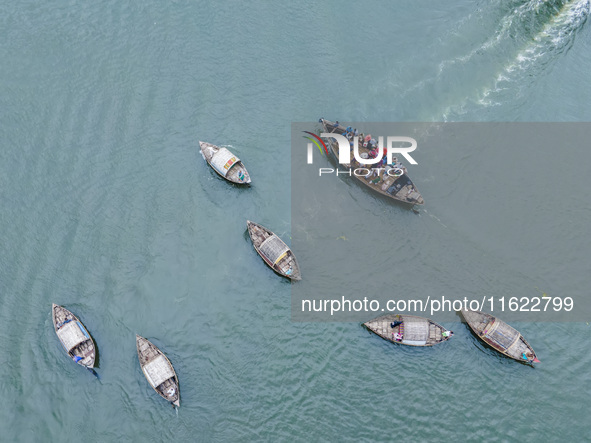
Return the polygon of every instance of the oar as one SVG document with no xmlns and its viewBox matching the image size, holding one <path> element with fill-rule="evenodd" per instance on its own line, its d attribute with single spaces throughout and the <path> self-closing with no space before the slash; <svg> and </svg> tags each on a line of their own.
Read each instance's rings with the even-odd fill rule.
<svg viewBox="0 0 591 443">
<path fill-rule="evenodd" d="M 100 378 L 98 374 L 93 368 L 87 368 L 89 367 L 85 368 L 89 371 L 100 380 Z"/>
</svg>

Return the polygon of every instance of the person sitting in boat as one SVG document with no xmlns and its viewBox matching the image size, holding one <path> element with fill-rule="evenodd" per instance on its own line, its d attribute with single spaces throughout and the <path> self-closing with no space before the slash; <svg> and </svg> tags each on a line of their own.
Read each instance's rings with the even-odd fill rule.
<svg viewBox="0 0 591 443">
<path fill-rule="evenodd" d="M 365 178 L 367 180 L 371 177 L 372 173 L 372 170 L 369 168 L 362 168 L 365 169 L 369 172 L 362 177 Z"/>
<path fill-rule="evenodd" d="M 357 129 L 355 128 L 353 132 L 354 136 L 359 136 L 359 133 Z"/>
<path fill-rule="evenodd" d="M 385 171 L 385 173 L 384 171 L 385 176 L 400 176 L 402 171 L 394 166 L 390 164 L 386 164 L 385 168 L 384 166 Z M 388 173 L 391 171 L 392 171 L 392 173 Z"/>
<path fill-rule="evenodd" d="M 393 333 L 394 340 L 398 342 L 402 341 L 403 337 L 400 333 Z"/>
<path fill-rule="evenodd" d="M 443 339 L 444 338 L 449 338 L 453 336 L 453 331 L 449 330 L 451 331 L 446 331 L 442 332 Z"/>
<path fill-rule="evenodd" d="M 174 387 L 172 385 L 167 391 L 167 393 L 169 397 L 173 397 L 174 396 L 176 391 Z"/>
<path fill-rule="evenodd" d="M 382 178 L 379 174 L 378 169 L 373 169 L 374 173 L 377 176 L 369 182 L 371 183 L 369 184 L 377 185 L 382 179 Z"/>
<path fill-rule="evenodd" d="M 383 168 L 379 167 L 379 163 L 377 167 L 372 167 L 370 170 L 370 174 L 369 174 L 365 177 L 369 182 L 369 184 L 373 184 L 375 185 L 381 181 L 382 179 L 381 174 L 381 170 L 382 172 Z"/>
<path fill-rule="evenodd" d="M 397 321 L 393 321 L 390 326 L 391 326 L 392 330 L 393 329 L 402 324 L 403 322 L 399 320 L 395 320 Z"/>
<path fill-rule="evenodd" d="M 379 169 L 377 168 L 372 168 L 370 169 L 369 170 L 369 174 L 365 176 L 366 180 L 367 180 L 371 183 L 377 179 L 372 179 L 372 177 L 377 176 L 378 180 L 375 182 L 379 181 Z"/>
</svg>

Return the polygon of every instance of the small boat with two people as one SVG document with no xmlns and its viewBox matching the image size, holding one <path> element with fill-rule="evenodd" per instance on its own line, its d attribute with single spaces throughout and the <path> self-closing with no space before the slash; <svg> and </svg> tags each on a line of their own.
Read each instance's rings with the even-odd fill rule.
<svg viewBox="0 0 591 443">
<path fill-rule="evenodd" d="M 52 319 L 55 332 L 63 347 L 71 359 L 80 365 L 86 368 L 94 374 L 97 375 L 93 368 L 95 363 L 96 351 L 95 344 L 90 334 L 81 322 L 72 312 L 65 308 L 56 304 L 52 304 Z"/>
<path fill-rule="evenodd" d="M 426 318 L 411 315 L 401 314 L 386 314 L 378 317 L 363 324 L 367 329 L 388 341 L 399 344 L 411 346 L 431 346 L 448 340 L 453 336 L 453 332 L 447 330 L 442 326 L 431 320 Z"/>
<path fill-rule="evenodd" d="M 349 140 L 351 149 L 348 163 L 352 169 L 363 171 L 363 176 L 355 173 L 351 174 L 367 187 L 387 197 L 400 202 L 412 205 L 424 205 L 424 199 L 406 172 L 406 167 L 401 164 L 395 156 L 392 160 L 392 164 L 387 164 L 387 159 L 384 154 L 381 162 L 374 165 L 365 165 L 358 163 L 353 154 L 353 148 L 354 136 L 358 137 L 358 150 L 360 158 L 376 158 L 379 153 L 379 147 L 377 141 L 370 135 L 359 134 L 356 128 L 346 127 L 337 122 L 333 122 L 321 118 L 318 122 L 322 123 L 323 132 L 343 135 Z M 338 142 L 330 137 L 328 143 L 335 159 L 339 158 Z"/>
<path fill-rule="evenodd" d="M 148 340 L 136 334 L 136 344 L 139 362 L 143 373 L 151 387 L 163 398 L 168 401 L 174 406 L 180 407 L 180 394 L 178 378 L 172 365 L 168 359 L 161 350 Z"/>
<path fill-rule="evenodd" d="M 256 223 L 247 220 L 247 228 L 254 247 L 257 252 L 269 267 L 278 274 L 292 280 L 301 280 L 301 275 L 298 263 L 291 249 L 276 235 L 268 229 Z"/>
<path fill-rule="evenodd" d="M 461 310 L 461 314 L 470 328 L 479 339 L 500 353 L 506 356 L 521 362 L 531 364 L 540 362 L 537 358 L 533 349 L 517 330 L 501 320 L 489 314 L 479 311 L 465 310 Z"/>
<path fill-rule="evenodd" d="M 228 181 L 235 184 L 246 185 L 250 184 L 251 180 L 248 172 L 240 159 L 226 148 L 217 146 L 210 143 L 199 141 L 200 149 L 203 157 L 216 173 Z"/>
</svg>

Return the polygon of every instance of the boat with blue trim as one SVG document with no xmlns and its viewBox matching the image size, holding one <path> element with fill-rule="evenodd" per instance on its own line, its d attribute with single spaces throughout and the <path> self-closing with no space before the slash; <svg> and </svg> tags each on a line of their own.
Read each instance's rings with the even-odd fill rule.
<svg viewBox="0 0 591 443">
<path fill-rule="evenodd" d="M 81 322 L 72 312 L 61 306 L 52 303 L 52 318 L 55 332 L 64 349 L 71 359 L 80 365 L 90 370 L 94 367 L 96 354 L 95 344 L 90 334 Z"/>
</svg>

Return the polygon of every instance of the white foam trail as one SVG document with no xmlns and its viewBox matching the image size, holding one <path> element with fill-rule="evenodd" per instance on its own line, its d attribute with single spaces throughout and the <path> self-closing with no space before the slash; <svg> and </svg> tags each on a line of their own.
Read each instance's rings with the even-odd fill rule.
<svg viewBox="0 0 591 443">
<path fill-rule="evenodd" d="M 447 229 L 448 227 L 436 216 L 430 213 L 425 209 L 423 207 L 423 212 L 425 213 L 431 218 L 435 220 L 442 226 Z"/>
<path fill-rule="evenodd" d="M 469 62 L 477 56 L 492 50 L 511 39 L 511 30 L 526 18 L 527 14 L 533 12 L 537 12 L 541 4 L 545 3 L 546 0 L 535 0 L 524 4 L 516 8 L 509 14 L 505 16 L 501 19 L 501 27 L 494 34 L 483 43 L 468 53 L 449 60 L 443 60 L 438 67 L 438 74 L 434 77 L 422 80 L 410 87 L 399 96 L 403 97 L 416 90 L 422 90 L 428 84 L 435 83 L 444 73 L 457 64 L 465 64 Z M 462 19 L 460 24 L 465 24 L 472 15 L 471 13 L 469 16 Z"/>
<path fill-rule="evenodd" d="M 508 90 L 512 98 L 523 96 L 519 91 L 515 90 L 512 86 L 523 79 L 526 75 L 533 76 L 535 69 L 542 70 L 558 55 L 567 50 L 574 41 L 575 34 L 584 24 L 591 13 L 591 0 L 579 0 L 565 3 L 555 16 L 551 18 L 537 34 L 516 54 L 514 58 L 496 73 L 490 85 L 482 87 L 475 97 L 447 107 L 442 113 L 445 121 L 451 116 L 465 114 L 467 105 L 475 102 L 478 106 L 485 107 L 503 105 L 503 92 Z M 526 4 L 515 14 L 503 21 L 503 25 L 497 35 L 496 39 L 501 38 L 510 27 L 512 19 L 515 15 L 522 16 L 527 12 L 539 7 L 543 2 L 538 1 Z"/>
<path fill-rule="evenodd" d="M 500 28 L 493 36 L 488 39 L 479 47 L 474 49 L 466 55 L 450 60 L 445 60 L 439 64 L 439 71 L 442 72 L 449 66 L 453 65 L 459 62 L 464 63 L 468 62 L 475 56 L 482 53 L 484 51 L 488 51 L 493 49 L 510 38 L 511 29 L 515 27 L 516 23 L 520 20 L 524 20 L 529 13 L 538 11 L 540 7 L 547 1 L 545 0 L 536 0 L 536 1 L 525 3 L 517 8 L 510 14 L 502 18 Z"/>
</svg>

